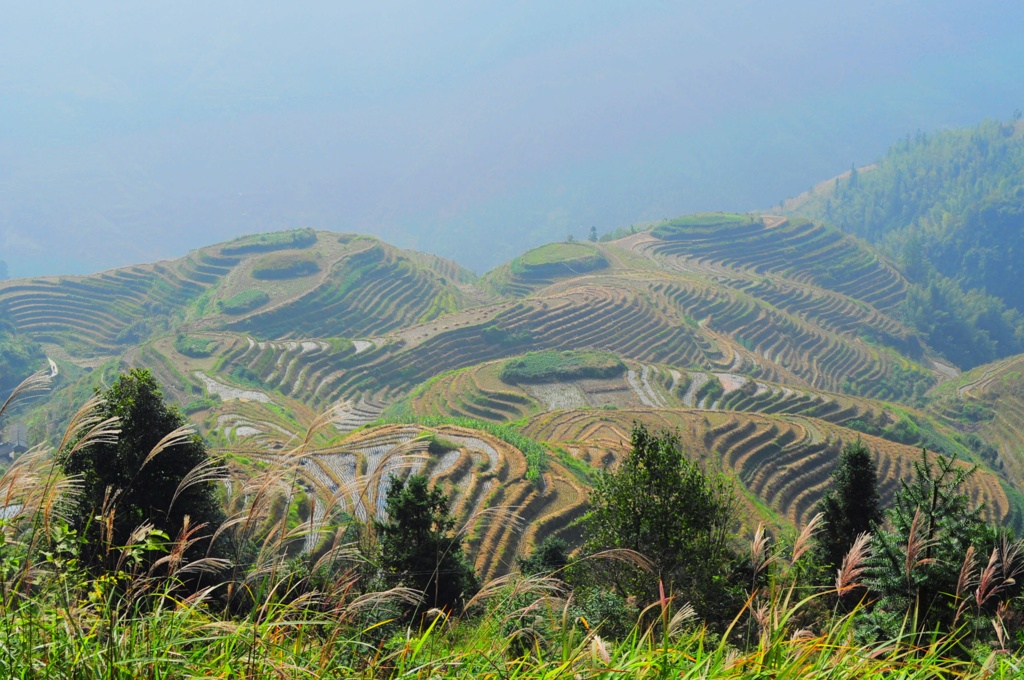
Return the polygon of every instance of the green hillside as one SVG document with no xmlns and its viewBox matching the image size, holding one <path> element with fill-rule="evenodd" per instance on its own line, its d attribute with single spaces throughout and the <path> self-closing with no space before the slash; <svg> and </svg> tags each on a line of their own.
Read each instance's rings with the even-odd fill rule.
<svg viewBox="0 0 1024 680">
<path fill-rule="evenodd" d="M 1018 120 L 1008 123 L 991 121 L 970 129 L 949 130 L 929 135 L 919 133 L 894 145 L 877 165 L 849 172 L 784 205 L 784 214 L 805 216 L 831 223 L 880 247 L 913 283 L 901 314 L 937 349 L 958 364 L 972 366 L 1024 351 L 1024 289 L 1019 285 L 1021 250 L 1024 239 L 1024 213 L 1022 207 L 1024 176 L 1024 123 Z"/>
</svg>

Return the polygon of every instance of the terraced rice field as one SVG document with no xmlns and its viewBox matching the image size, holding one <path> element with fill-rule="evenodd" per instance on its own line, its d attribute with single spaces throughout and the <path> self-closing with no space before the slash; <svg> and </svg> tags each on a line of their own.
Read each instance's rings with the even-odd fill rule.
<svg viewBox="0 0 1024 680">
<path fill-rule="evenodd" d="M 412 398 L 413 413 L 422 416 L 463 417 L 494 422 L 520 421 L 529 415 L 540 411 L 581 408 L 664 406 L 669 398 L 659 376 L 670 376 L 668 369 L 650 365 L 637 365 L 621 377 L 604 379 L 585 379 L 537 384 L 509 385 L 501 380 L 500 373 L 505 361 L 501 360 L 477 365 L 441 376 L 431 381 Z"/>
<path fill-rule="evenodd" d="M 748 271 L 763 276 L 773 276 L 847 295 L 882 311 L 893 309 L 906 297 L 906 283 L 896 271 L 850 238 L 835 229 L 800 218 L 769 228 L 761 220 L 727 229 L 681 229 L 665 240 L 653 238 L 639 242 L 636 249 L 651 256 L 674 261 L 681 270 L 723 272 Z"/>
<path fill-rule="evenodd" d="M 560 446 L 594 467 L 612 466 L 627 449 L 632 422 L 641 422 L 656 430 L 667 429 L 680 432 L 687 455 L 729 472 L 747 489 L 786 520 L 799 525 L 807 521 L 826 486 L 843 444 L 859 437 L 875 452 L 883 497 L 889 498 L 898 486 L 899 479 L 910 474 L 913 463 L 920 455 L 920 449 L 853 432 L 818 419 L 734 413 L 714 413 L 684 409 L 561 412 L 534 416 L 523 430 L 528 436 Z M 997 477 L 991 472 L 979 471 L 972 480 L 969 491 L 974 500 L 985 504 L 992 519 L 1004 519 L 1011 511 L 1010 502 Z"/>
<path fill-rule="evenodd" d="M 372 246 L 350 254 L 334 263 L 328 276 L 306 293 L 277 306 L 256 311 L 242 319 L 226 324 L 231 329 L 254 333 L 266 338 L 309 337 L 370 337 L 459 309 L 463 305 L 460 291 L 445 278 L 421 267 L 394 249 L 375 242 Z"/>
<path fill-rule="evenodd" d="M 539 405 L 519 388 L 505 384 L 499 377 L 503 362 L 494 362 L 459 371 L 441 377 L 429 385 L 411 401 L 416 415 L 462 417 L 499 422 L 516 421 L 539 409 Z"/>
<path fill-rule="evenodd" d="M 359 341 L 319 340 L 259 341 L 245 335 L 236 337 L 220 363 L 221 374 L 227 381 L 240 374 L 272 391 L 301 400 L 312 407 L 324 410 L 338 402 L 346 400 L 356 403 L 373 399 L 372 394 L 363 394 L 357 391 L 345 392 L 339 386 L 354 373 L 362 373 L 362 368 L 373 363 L 385 351 L 374 343 Z"/>
<path fill-rule="evenodd" d="M 453 512 L 465 529 L 467 547 L 478 574 L 487 579 L 506 573 L 537 538 L 555 534 L 574 540 L 576 530 L 569 524 L 582 513 L 587 491 L 556 463 L 552 463 L 539 484 L 526 480 L 527 462 L 521 451 L 487 434 L 454 426 L 424 427 L 405 425 L 391 425 L 356 432 L 328 449 L 311 451 L 302 456 L 300 469 L 307 481 L 330 506 L 337 506 L 364 519 L 382 516 L 390 476 L 422 472 L 451 493 Z M 427 434 L 456 445 L 456 449 L 436 455 L 429 454 Z"/>
<path fill-rule="evenodd" d="M 994 445 L 998 449 L 999 463 L 1005 470 L 1009 479 L 1014 480 L 1019 490 L 1024 473 L 1024 356 L 1017 355 L 976 369 L 964 374 L 957 380 L 943 385 L 934 391 L 929 409 L 956 429 L 975 435 L 983 442 Z"/>
<path fill-rule="evenodd" d="M 675 309 L 684 318 L 699 319 L 709 363 L 729 351 L 754 355 L 747 360 L 759 366 L 765 379 L 785 377 L 787 381 L 832 391 L 845 391 L 883 399 L 899 399 L 906 396 L 904 389 L 908 384 L 885 379 L 896 369 L 920 373 L 924 379 L 934 383 L 934 378 L 921 367 L 891 350 L 880 349 L 851 332 L 829 330 L 808 315 L 792 313 L 745 292 L 716 284 L 677 280 L 652 285 L 652 297 L 660 301 L 662 309 Z M 893 321 L 873 323 L 874 315 L 867 314 L 864 323 L 876 336 L 887 328 L 894 334 L 901 331 Z M 889 318 L 875 312 L 879 318 Z M 791 306 L 797 302 L 790 297 Z"/>
<path fill-rule="evenodd" d="M 112 355 L 120 353 L 126 345 L 137 342 L 148 335 L 146 321 L 166 314 L 195 298 L 229 272 L 239 260 L 195 253 L 179 260 L 115 270 L 87 277 L 49 277 L 0 283 L 0 312 L 19 329 L 41 342 L 51 342 L 65 347 L 70 354 L 83 356 Z"/>
<path fill-rule="evenodd" d="M 957 378 L 957 367 L 941 366 L 894 312 L 906 296 L 906 282 L 871 250 L 829 228 L 798 220 L 702 215 L 677 220 L 615 242 L 592 245 L 552 244 L 479 279 L 456 264 L 430 255 L 406 252 L 371 238 L 320 232 L 300 252 L 319 270 L 297 279 L 257 281 L 251 271 L 265 254 L 204 249 L 178 260 L 83 276 L 0 283 L 0 312 L 62 362 L 94 367 L 112 358 L 152 369 L 168 394 L 201 421 L 215 444 L 277 455 L 292 448 L 319 413 L 331 409 L 331 431 L 301 463 L 310 485 L 363 517 L 379 512 L 388 474 L 422 469 L 450 488 L 483 576 L 503 573 L 526 544 L 553 532 L 571 539 L 586 493 L 584 467 L 563 468 L 556 450 L 538 482 L 527 482 L 524 454 L 490 435 L 448 427 L 365 427 L 386 413 L 463 418 L 492 423 L 525 423 L 525 435 L 561 448 L 594 468 L 612 465 L 626 451 L 632 420 L 680 430 L 691 454 L 732 473 L 748 493 L 773 509 L 781 523 L 804 522 L 823 490 L 843 442 L 861 435 L 875 451 L 887 494 L 909 470 L 918 448 L 858 434 L 852 428 L 920 444 L 937 420 L 997 442 L 1009 477 L 1024 480 L 1024 381 L 1024 364 L 1007 361 Z M 501 367 L 511 358 L 541 350 L 591 350 L 615 354 L 627 368 L 619 377 L 510 385 L 500 379 Z M 1011 512 L 1009 501 L 993 472 L 981 471 L 970 492 L 1000 518 Z M 177 334 L 210 342 L 212 356 L 185 356 Z M 458 448 L 432 457 L 420 435 L 427 431 L 455 443 Z M 477 512 L 506 506 L 530 519 L 521 526 Z M 253 309 L 239 302 L 228 315 L 221 303 L 247 291 L 261 292 Z M 931 417 L 904 406 L 943 380 L 932 392 Z M 597 263 L 577 272 L 564 264 L 581 254 Z M 952 430 L 932 440 L 955 442 Z"/>
</svg>

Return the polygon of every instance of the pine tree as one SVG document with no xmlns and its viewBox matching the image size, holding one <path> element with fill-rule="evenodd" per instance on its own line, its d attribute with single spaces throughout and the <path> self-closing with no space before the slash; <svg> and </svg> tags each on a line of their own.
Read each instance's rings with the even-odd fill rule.
<svg viewBox="0 0 1024 680">
<path fill-rule="evenodd" d="M 982 517 L 983 506 L 974 506 L 962 487 L 977 468 L 958 465 L 955 459 L 938 456 L 933 462 L 922 449 L 921 459 L 915 462 L 913 480 L 903 480 L 891 507 L 886 511 L 887 529 L 878 531 L 872 543 L 873 555 L 868 564 L 867 585 L 878 599 L 875 610 L 875 622 L 883 634 L 896 635 L 908 620 L 919 631 L 951 628 L 955 614 L 959 575 L 969 547 L 974 546 L 978 554 L 986 554 L 993 539 Z"/>
<path fill-rule="evenodd" d="M 463 554 L 460 536 L 454 533 L 455 521 L 449 510 L 449 499 L 440 489 L 428 486 L 428 478 L 424 475 L 413 475 L 405 479 L 392 477 L 386 500 L 386 520 L 375 520 L 374 525 L 378 536 L 381 561 L 387 580 L 393 585 L 403 585 L 423 592 L 425 605 L 456 612 L 477 589 L 475 574 Z"/>
<path fill-rule="evenodd" d="M 819 564 L 824 568 L 826 580 L 834 580 L 837 570 L 859 534 L 873 531 L 875 526 L 881 522 L 882 514 L 876 467 L 871 452 L 865 444 L 859 440 L 845 445 L 841 452 L 837 466 L 832 475 L 831 485 L 819 502 L 815 510 L 823 514 L 824 525 L 817 535 L 815 554 Z"/>
<path fill-rule="evenodd" d="M 116 442 L 95 442 L 72 453 L 74 446 L 61 453 L 59 462 L 65 475 L 79 478 L 81 487 L 69 519 L 72 527 L 84 532 L 88 541 L 82 556 L 86 563 L 98 567 L 108 567 L 118 553 L 107 549 L 126 546 L 135 528 L 149 521 L 172 541 L 177 538 L 188 515 L 190 528 L 205 524 L 185 559 L 206 555 L 209 540 L 224 519 L 215 484 L 211 481 L 181 485 L 192 470 L 208 461 L 207 449 L 198 435 L 183 435 L 175 444 L 167 446 L 151 457 L 163 438 L 187 423 L 178 409 L 165 403 L 160 389 L 149 370 L 133 369 L 119 377 L 104 394 L 103 418 L 118 418 L 121 430 Z M 105 511 L 113 516 L 106 530 L 102 525 L 107 521 L 95 518 Z"/>
</svg>

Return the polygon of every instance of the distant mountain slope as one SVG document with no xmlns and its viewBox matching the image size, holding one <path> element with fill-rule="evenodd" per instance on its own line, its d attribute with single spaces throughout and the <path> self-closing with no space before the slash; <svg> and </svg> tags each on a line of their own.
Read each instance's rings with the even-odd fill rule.
<svg viewBox="0 0 1024 680">
<path fill-rule="evenodd" d="M 1024 351 L 1024 288 L 1020 285 L 1024 235 L 1024 120 L 1010 123 L 988 122 L 974 128 L 915 135 L 893 146 L 877 165 L 847 173 L 784 205 L 784 213 L 821 219 L 874 243 L 893 258 L 915 285 L 905 306 L 905 317 L 924 333 L 932 345 L 959 364 L 970 366 Z"/>
</svg>

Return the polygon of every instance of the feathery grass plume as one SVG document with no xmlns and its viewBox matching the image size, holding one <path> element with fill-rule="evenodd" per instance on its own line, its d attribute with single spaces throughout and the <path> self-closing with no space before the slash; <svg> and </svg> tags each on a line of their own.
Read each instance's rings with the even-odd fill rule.
<svg viewBox="0 0 1024 680">
<path fill-rule="evenodd" d="M 1016 584 L 1018 578 L 1024 569 L 1024 559 L 1022 559 L 1022 550 L 1024 550 L 1024 542 L 1020 541 L 1011 542 L 1007 536 L 1003 536 L 1000 545 L 1000 568 L 1002 581 L 1005 587 Z"/>
<path fill-rule="evenodd" d="M 52 475 L 53 462 L 48 448 L 37 446 L 17 457 L 0 476 L 0 506 L 3 510 L 5 522 L 3 528 L 7 531 L 16 519 L 28 517 L 36 517 L 36 513 L 52 505 L 54 495 L 59 495 L 61 490 L 67 486 L 62 479 L 55 479 L 50 485 L 46 484 Z"/>
<path fill-rule="evenodd" d="M 105 418 L 103 413 L 106 401 L 97 394 L 85 402 L 74 415 L 66 429 L 61 441 L 57 448 L 58 454 L 63 460 L 72 457 L 79 451 L 95 444 L 116 444 L 120 429 L 119 419 L 115 417 Z"/>
<path fill-rule="evenodd" d="M 147 574 L 153 578 L 160 567 L 165 567 L 165 576 L 170 577 L 190 573 L 212 573 L 226 567 L 229 563 L 226 559 L 205 557 L 187 564 L 183 562 L 186 551 L 204 537 L 199 533 L 207 527 L 207 523 L 192 525 L 190 516 L 186 515 L 184 519 L 178 535 L 171 544 L 167 554 L 151 563 Z"/>
<path fill-rule="evenodd" d="M 997 573 L 999 566 L 999 547 L 995 546 L 992 551 L 987 565 L 980 571 L 978 579 L 978 584 L 974 594 L 976 604 L 979 609 L 991 599 L 999 589 L 1000 584 L 997 578 Z"/>
<path fill-rule="evenodd" d="M 977 560 L 975 547 L 973 545 L 968 547 L 959 573 L 955 596 L 956 601 L 959 602 L 953 621 L 954 628 L 969 604 L 970 600 L 967 596 L 967 592 L 975 582 L 973 575 L 974 570 L 977 564 Z"/>
<path fill-rule="evenodd" d="M 181 480 L 176 488 L 167 511 L 169 513 L 174 506 L 179 496 L 189 488 L 198 484 L 227 482 L 231 480 L 230 473 L 223 465 L 211 458 L 206 458 L 190 470 Z"/>
<path fill-rule="evenodd" d="M 769 547 L 771 540 L 767 533 L 763 523 L 759 523 L 758 527 L 751 541 L 750 546 L 751 565 L 753 569 L 753 577 L 754 579 L 773 562 L 777 559 L 778 555 L 769 555 Z"/>
<path fill-rule="evenodd" d="M 992 625 L 996 635 L 997 640 L 999 644 L 999 651 L 1003 652 L 1007 652 L 1005 624 L 1001 614 L 997 613 L 997 615 L 992 618 Z"/>
<path fill-rule="evenodd" d="M 801 641 L 812 640 L 817 638 L 812 630 L 805 628 L 801 628 L 794 631 L 790 637 L 790 641 L 794 642 Z"/>
<path fill-rule="evenodd" d="M 32 374 L 19 383 L 0 407 L 0 415 L 3 415 L 12 404 L 20 399 L 38 395 L 43 392 L 48 391 L 52 383 L 52 378 L 49 371 L 43 370 Z"/>
<path fill-rule="evenodd" d="M 640 569 L 650 574 L 655 573 L 657 568 L 655 564 L 643 555 L 635 551 L 624 548 L 612 548 L 587 555 L 577 560 L 577 563 L 591 561 L 597 561 L 606 560 L 623 563 Z"/>
<path fill-rule="evenodd" d="M 670 636 L 674 638 L 681 635 L 686 624 L 697 616 L 696 612 L 692 605 L 688 603 L 678 609 L 678 610 L 673 616 L 669 623 L 668 631 Z"/>
<path fill-rule="evenodd" d="M 543 575 L 525 576 L 516 572 L 512 572 L 492 579 L 483 585 L 466 604 L 463 611 L 467 611 L 476 606 L 481 605 L 502 594 L 506 601 L 511 601 L 522 595 L 526 595 L 534 597 L 548 597 L 560 594 L 565 591 L 565 584 L 558 579 Z"/>
<path fill-rule="evenodd" d="M 860 579 L 866 568 L 865 562 L 871 553 L 871 533 L 864 532 L 858 535 L 843 560 L 842 566 L 837 571 L 837 577 L 835 583 L 836 594 L 843 595 L 855 588 L 861 586 Z"/>
<path fill-rule="evenodd" d="M 804 526 L 793 545 L 790 561 L 791 565 L 795 565 L 811 546 L 811 540 L 816 532 L 818 531 L 824 518 L 824 513 L 820 512 L 813 516 L 809 522 Z"/>
<path fill-rule="evenodd" d="M 934 539 L 929 540 L 920 536 L 921 509 L 917 508 L 909 528 L 904 569 L 904 576 L 909 582 L 914 571 L 918 567 L 933 563 L 936 559 L 919 556 L 929 547 L 935 543 Z"/>
<path fill-rule="evenodd" d="M 975 547 L 972 545 L 966 550 L 964 559 L 959 573 L 956 591 L 957 600 L 963 598 L 968 590 L 974 583 L 973 572 L 977 565 L 977 556 Z"/>
<path fill-rule="evenodd" d="M 595 634 L 591 639 L 591 650 L 593 659 L 595 663 L 599 662 L 606 665 L 611 663 L 611 659 L 607 644 L 604 641 L 600 636 Z"/>
<path fill-rule="evenodd" d="M 180 445 L 188 443 L 195 434 L 195 428 L 190 424 L 186 423 L 170 432 L 166 435 L 153 447 L 139 466 L 140 471 L 158 455 L 168 449 Z"/>
<path fill-rule="evenodd" d="M 362 611 L 391 604 L 397 604 L 415 606 L 423 601 L 422 593 L 414 589 L 401 586 L 382 591 L 365 593 L 358 596 L 344 606 L 343 610 L 346 616 L 351 616 Z"/>
</svg>

